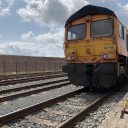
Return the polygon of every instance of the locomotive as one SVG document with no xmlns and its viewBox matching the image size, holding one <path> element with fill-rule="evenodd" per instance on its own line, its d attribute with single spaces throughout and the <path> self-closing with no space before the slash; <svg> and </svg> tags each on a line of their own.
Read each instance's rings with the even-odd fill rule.
<svg viewBox="0 0 128 128">
<path fill-rule="evenodd" d="M 68 74 L 69 79 L 71 83 L 76 85 L 81 86 L 92 88 L 101 88 L 106 89 L 110 88 L 115 85 L 118 81 L 123 80 L 126 78 L 127 71 L 128 55 L 128 31 L 126 27 L 122 24 L 114 12 L 108 8 L 91 5 L 87 5 L 82 8 L 72 15 L 69 18 L 66 22 L 65 27 L 64 49 L 65 55 L 66 65 L 62 66 L 62 70 Z"/>
</svg>

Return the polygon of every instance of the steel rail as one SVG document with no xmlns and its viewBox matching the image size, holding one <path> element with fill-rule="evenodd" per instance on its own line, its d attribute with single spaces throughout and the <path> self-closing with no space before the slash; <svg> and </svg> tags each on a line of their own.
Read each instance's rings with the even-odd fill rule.
<svg viewBox="0 0 128 128">
<path fill-rule="evenodd" d="M 77 114 L 70 118 L 69 119 L 58 126 L 56 127 L 59 128 L 72 128 L 75 124 L 75 123 L 88 116 L 90 112 L 98 106 L 103 103 L 103 101 L 113 93 L 113 91 L 110 92 L 106 94 L 102 97 L 95 101 L 89 105 L 84 108 L 86 109 L 84 109 Z"/>
<path fill-rule="evenodd" d="M 39 93 L 40 93 L 44 91 L 48 91 L 49 90 L 58 88 L 63 86 L 67 86 L 71 83 L 69 81 L 65 81 L 64 83 L 64 80 L 61 84 L 59 81 L 59 83 L 52 85 L 44 87 L 38 89 L 30 90 L 23 92 L 15 94 L 8 95 L 6 96 L 0 97 L 0 103 L 6 101 L 8 101 L 16 99 L 22 97 L 24 97 Z"/>
<path fill-rule="evenodd" d="M 4 94 L 12 92 L 21 91 L 22 90 L 35 88 L 40 87 L 45 85 L 52 84 L 56 82 L 63 82 L 69 80 L 66 78 L 64 79 L 58 80 L 48 81 L 50 82 L 45 82 L 37 84 L 32 84 L 25 86 L 21 86 L 9 89 L 2 90 L 1 89 L 0 94 Z"/>
<path fill-rule="evenodd" d="M 30 76 L 31 75 L 27 75 L 27 74 L 22 77 L 18 77 L 16 76 L 12 78 L 4 79 L 4 76 L 2 80 L 0 80 L 1 83 L 5 81 L 15 80 L 19 79 L 17 80 L 23 79 L 32 78 L 39 77 L 39 78 L 44 76 L 58 74 L 65 74 L 67 73 L 59 72 L 54 72 L 56 73 L 46 74 L 48 73 L 44 74 L 35 74 L 37 75 L 34 74 Z"/>
<path fill-rule="evenodd" d="M 26 77 L 24 78 L 28 77 L 27 78 L 31 77 L 35 77 L 47 75 L 58 74 L 56 73 L 60 74 L 58 73 L 64 73 L 61 71 L 56 71 L 52 72 L 42 72 L 38 73 L 40 72 L 36 73 L 30 73 L 20 74 L 8 75 L 4 75 L 0 76 L 0 82 L 3 82 L 9 80 L 18 79 L 22 78 Z"/>
<path fill-rule="evenodd" d="M 63 73 L 61 74 L 57 74 L 47 75 L 39 77 L 29 78 L 17 79 L 15 80 L 11 79 L 13 80 L 4 81 L 0 81 L 0 86 L 8 86 L 8 84 L 13 84 L 20 83 L 33 81 L 45 79 L 48 78 L 46 79 L 50 78 L 54 78 L 64 76 L 66 75 Z"/>
<path fill-rule="evenodd" d="M 51 105 L 54 103 L 60 102 L 61 101 L 67 98 L 68 96 L 68 98 L 74 95 L 82 92 L 83 90 L 84 92 L 84 87 L 80 89 L 78 89 L 76 90 L 62 95 L 60 96 L 55 97 L 51 99 L 47 100 L 37 104 L 33 105 L 30 106 L 16 111 L 10 113 L 0 116 L 0 123 L 1 125 L 16 118 L 24 116 L 38 110 L 43 108 L 44 107 Z"/>
<path fill-rule="evenodd" d="M 14 74 L 4 75 L 0 75 L 0 80 L 3 79 L 1 80 L 6 79 L 10 79 L 11 78 L 12 79 L 18 77 L 16 78 L 23 77 L 29 76 L 27 77 L 31 76 L 29 77 L 36 75 L 34 76 L 38 75 L 42 75 L 51 74 L 58 73 L 62 73 L 62 71 L 60 70 L 56 70 L 58 71 L 50 71 L 38 72 L 28 73 Z"/>
</svg>

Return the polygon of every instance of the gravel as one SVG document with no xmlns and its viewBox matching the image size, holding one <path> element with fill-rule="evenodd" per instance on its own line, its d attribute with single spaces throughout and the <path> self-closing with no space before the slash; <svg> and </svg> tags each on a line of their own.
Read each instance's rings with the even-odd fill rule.
<svg viewBox="0 0 128 128">
<path fill-rule="evenodd" d="M 97 94 L 87 93 L 82 93 L 82 94 L 74 96 L 74 97 L 69 98 L 65 101 L 61 102 L 61 104 L 58 104 L 51 106 L 48 107 L 54 110 L 67 112 L 66 113 L 72 114 L 77 113 L 81 111 L 81 108 L 77 108 L 68 106 L 65 105 L 71 105 L 81 107 L 85 106 L 84 107 L 91 103 L 95 100 L 101 97 L 101 94 Z"/>
<path fill-rule="evenodd" d="M 80 122 L 77 123 L 75 127 L 76 128 L 98 128 L 98 127 L 102 122 L 105 118 L 107 114 L 109 114 L 117 104 L 123 97 L 126 93 L 126 92 L 123 88 L 121 91 L 117 92 L 113 95 L 105 100 L 102 105 L 98 107 L 90 113 L 90 115 L 85 118 L 85 119 Z"/>
<path fill-rule="evenodd" d="M 22 108 L 30 106 L 41 102 L 46 101 L 49 99 L 53 99 L 51 98 L 57 97 L 63 94 L 67 94 L 68 93 L 76 90 L 81 88 L 83 87 L 77 87 L 71 84 L 69 86 L 65 86 L 55 89 L 48 91 L 47 91 L 33 95 L 22 98 L 17 99 L 7 102 L 6 104 L 2 104 L 0 107 L 0 116 L 5 115 L 3 114 L 7 114 L 11 112 L 15 111 L 19 109 L 23 109 Z"/>
<path fill-rule="evenodd" d="M 38 113 L 37 112 L 36 116 L 41 119 L 49 120 L 60 123 L 70 118 L 68 117 L 70 116 L 59 115 L 48 112 L 42 111 Z"/>
<path fill-rule="evenodd" d="M 52 128 L 54 127 L 45 126 L 47 125 L 42 125 L 35 123 L 32 122 L 26 119 L 20 118 L 18 119 L 17 119 L 9 123 L 7 123 L 8 126 L 12 128 Z"/>
<path fill-rule="evenodd" d="M 76 95 L 75 97 L 71 98 L 69 98 L 69 99 L 65 101 L 65 104 L 69 105 L 67 104 L 71 105 L 80 106 L 80 107 L 89 105 L 91 103 L 102 96 L 102 94 L 94 93 L 83 93 L 80 95 Z M 76 101 L 76 102 L 73 101 L 77 100 Z"/>
<path fill-rule="evenodd" d="M 5 90 L 7 90 L 15 88 L 22 87 L 20 86 L 24 87 L 37 84 L 41 84 L 42 83 L 43 84 L 44 83 L 53 81 L 58 80 L 62 80 L 67 78 L 66 75 L 65 77 L 61 77 L 48 79 L 41 80 L 29 82 L 18 84 L 9 85 L 5 86 L 0 86 L 0 91 Z"/>
<path fill-rule="evenodd" d="M 66 106 L 62 106 L 62 105 L 57 104 L 55 105 L 54 105 L 48 108 L 54 109 L 52 110 L 67 112 L 65 113 L 71 114 L 76 113 L 80 111 L 80 109 L 71 108 L 69 107 L 67 108 Z"/>
</svg>

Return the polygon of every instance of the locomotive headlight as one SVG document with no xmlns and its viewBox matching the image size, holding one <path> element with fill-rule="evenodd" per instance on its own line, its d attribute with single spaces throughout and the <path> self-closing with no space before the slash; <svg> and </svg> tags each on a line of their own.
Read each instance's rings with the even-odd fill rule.
<svg viewBox="0 0 128 128">
<path fill-rule="evenodd" d="M 109 59 L 113 57 L 112 56 L 111 54 L 107 54 L 107 55 Z"/>
<path fill-rule="evenodd" d="M 74 60 L 74 56 L 67 56 L 67 60 L 70 61 L 70 60 Z"/>
<path fill-rule="evenodd" d="M 105 53 L 103 56 L 104 59 L 107 59 L 107 55 Z"/>
<path fill-rule="evenodd" d="M 71 56 L 67 56 L 67 60 L 71 60 Z"/>
<path fill-rule="evenodd" d="M 112 55 L 110 54 L 104 54 L 103 57 L 103 59 L 111 59 L 112 57 Z"/>
<path fill-rule="evenodd" d="M 72 55 L 67 55 L 66 57 L 67 61 L 75 61 L 76 60 L 76 56 Z"/>
<path fill-rule="evenodd" d="M 91 16 L 90 15 L 86 15 L 88 16 L 85 16 L 86 21 L 90 21 L 91 20 Z"/>
</svg>

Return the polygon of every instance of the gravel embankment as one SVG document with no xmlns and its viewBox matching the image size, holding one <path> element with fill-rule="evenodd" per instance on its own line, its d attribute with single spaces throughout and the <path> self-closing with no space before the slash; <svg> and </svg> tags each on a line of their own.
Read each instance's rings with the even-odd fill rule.
<svg viewBox="0 0 128 128">
<path fill-rule="evenodd" d="M 17 84 L 10 85 L 4 86 L 1 85 L 0 87 L 0 91 L 5 90 L 7 90 L 20 87 L 24 87 L 37 84 L 43 84 L 44 83 L 53 81 L 58 80 L 62 80 L 67 78 L 66 75 L 65 77 L 61 77 L 48 79 L 41 80 L 29 82 Z"/>
<path fill-rule="evenodd" d="M 6 114 L 10 113 L 11 112 L 18 110 L 16 109 L 21 109 L 25 107 L 29 107 L 28 106 L 36 104 L 47 100 L 55 97 L 58 97 L 59 95 L 66 94 L 73 91 L 78 89 L 83 87 L 77 87 L 71 84 L 68 86 L 64 86 L 53 90 L 47 91 L 33 95 L 22 98 L 21 98 L 7 102 L 6 103 L 6 104 L 3 103 L 0 107 L 0 116 Z"/>
<path fill-rule="evenodd" d="M 70 118 L 68 117 L 70 116 L 66 116 L 64 115 L 65 116 L 54 114 L 53 114 L 49 112 L 41 111 L 43 112 L 41 112 L 35 115 L 39 118 L 42 119 L 49 120 L 60 123 Z"/>
<path fill-rule="evenodd" d="M 93 111 L 91 112 L 89 116 L 88 116 L 83 120 L 80 122 L 76 124 L 75 128 L 98 128 L 99 126 L 105 118 L 107 114 L 109 114 L 117 104 L 124 96 L 126 94 L 126 90 L 124 89 L 120 90 L 122 91 L 117 92 L 113 95 L 105 100 L 102 105 L 98 107 Z"/>
<path fill-rule="evenodd" d="M 21 119 L 17 119 L 12 122 L 8 123 L 8 126 L 12 128 L 52 128 L 54 127 L 45 126 L 47 125 L 42 125 L 35 123 L 32 122 L 26 119 L 20 118 Z"/>
</svg>

